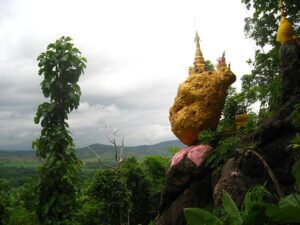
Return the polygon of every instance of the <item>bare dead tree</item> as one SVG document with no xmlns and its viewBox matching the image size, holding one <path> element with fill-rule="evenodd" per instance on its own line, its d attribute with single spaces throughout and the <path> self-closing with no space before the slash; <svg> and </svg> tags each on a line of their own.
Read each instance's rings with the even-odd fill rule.
<svg viewBox="0 0 300 225">
<path fill-rule="evenodd" d="M 119 130 L 118 128 L 114 133 L 113 131 L 112 137 L 107 137 L 110 143 L 113 144 L 115 151 L 115 161 L 116 159 L 118 169 L 122 168 L 121 167 L 122 162 L 124 161 L 123 154 L 125 148 L 124 139 L 124 135 L 122 135 L 121 143 L 119 145 L 116 139 L 121 137 L 117 134 Z"/>
<path fill-rule="evenodd" d="M 115 169 L 116 168 L 102 161 L 101 157 L 99 155 L 94 149 L 89 146 L 86 146 L 96 157 L 98 160 L 99 164 L 105 167 L 111 168 Z"/>
</svg>

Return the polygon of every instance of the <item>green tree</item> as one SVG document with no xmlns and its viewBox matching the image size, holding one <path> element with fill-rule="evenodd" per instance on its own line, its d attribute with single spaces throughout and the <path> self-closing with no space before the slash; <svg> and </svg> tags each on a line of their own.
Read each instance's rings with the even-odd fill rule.
<svg viewBox="0 0 300 225">
<path fill-rule="evenodd" d="M 242 0 L 242 3 L 245 4 L 248 10 L 253 13 L 251 16 L 245 19 L 245 30 L 246 36 L 253 39 L 257 46 L 254 61 L 249 60 L 249 64 L 253 65 L 253 69 L 250 74 L 244 75 L 242 78 L 242 90 L 246 98 L 253 102 L 260 100 L 262 109 L 266 109 L 271 112 L 277 109 L 281 102 L 281 92 L 282 92 L 279 61 L 279 43 L 276 42 L 276 33 L 280 18 L 278 6 L 279 1 L 269 0 Z M 300 32 L 299 26 L 300 22 L 299 12 L 300 4 L 299 0 L 285 0 L 286 6 L 286 13 L 294 24 L 295 31 L 299 36 Z"/>
<path fill-rule="evenodd" d="M 132 209 L 129 216 L 129 224 L 133 225 L 140 224 L 145 224 L 145 225 L 149 223 L 151 219 L 154 219 L 154 215 L 152 215 L 151 208 L 151 184 L 150 180 L 146 175 L 141 166 L 137 161 L 136 157 L 131 157 L 126 159 L 123 164 L 123 168 L 124 174 L 126 178 L 128 190 L 131 192 L 131 199 Z"/>
<path fill-rule="evenodd" d="M 170 153 L 171 153 L 172 157 L 173 156 L 182 149 L 178 146 L 168 146 L 167 148 L 166 146 L 166 151 Z"/>
<path fill-rule="evenodd" d="M 213 63 L 209 60 L 205 60 L 205 64 L 208 71 L 212 72 L 215 71 L 215 67 Z"/>
<path fill-rule="evenodd" d="M 124 175 L 120 170 L 112 169 L 102 169 L 96 174 L 95 179 L 90 189 L 91 196 L 96 200 L 102 203 L 102 209 L 100 215 L 101 224 L 106 225 L 121 225 L 128 220 L 128 216 L 130 212 L 131 207 L 130 202 L 131 194 L 127 187 L 126 179 Z"/>
<path fill-rule="evenodd" d="M 10 210 L 10 214 L 9 225 L 27 224 L 29 225 L 34 224 L 38 224 L 38 223 L 35 211 L 37 207 L 37 178 L 31 178 L 30 180 L 21 186 L 13 188 L 10 190 L 8 195 Z"/>
<path fill-rule="evenodd" d="M 170 165 L 170 158 L 159 156 L 146 156 L 142 164 L 143 170 L 149 178 L 151 183 L 151 193 L 150 200 L 151 198 L 150 207 L 151 215 L 157 215 L 157 213 L 159 206 L 161 195 L 162 190 L 164 187 L 166 176 L 167 171 Z"/>
<path fill-rule="evenodd" d="M 7 224 L 9 217 L 8 209 L 7 205 L 8 205 L 7 193 L 9 189 L 9 184 L 7 180 L 1 179 L 0 180 L 0 225 L 4 225 Z"/>
<path fill-rule="evenodd" d="M 149 177 L 151 181 L 153 189 L 157 191 L 161 191 L 164 185 L 166 176 L 167 169 L 170 163 L 169 159 L 165 157 L 159 156 L 146 156 L 142 164 L 142 167 L 143 165 L 145 171 Z"/>
<path fill-rule="evenodd" d="M 81 166 L 81 161 L 77 158 L 72 138 L 67 130 L 68 124 L 66 121 L 70 112 L 78 107 L 81 93 L 80 88 L 77 84 L 80 76 L 86 67 L 86 59 L 81 56 L 81 52 L 71 44 L 71 37 L 62 37 L 54 43 L 48 45 L 46 52 L 40 54 L 38 58 L 39 74 L 44 77 L 41 86 L 43 93 L 46 98 L 50 98 L 49 102 L 45 102 L 39 105 L 34 122 L 37 124 L 41 122 L 42 129 L 40 138 L 33 142 L 33 146 L 37 151 L 37 156 L 45 160 L 44 164 L 40 170 L 40 180 L 38 189 L 39 195 L 37 213 L 39 221 L 43 224 L 74 224 L 73 210 L 75 205 L 75 197 L 76 191 L 75 182 L 77 178 L 77 174 Z"/>
</svg>

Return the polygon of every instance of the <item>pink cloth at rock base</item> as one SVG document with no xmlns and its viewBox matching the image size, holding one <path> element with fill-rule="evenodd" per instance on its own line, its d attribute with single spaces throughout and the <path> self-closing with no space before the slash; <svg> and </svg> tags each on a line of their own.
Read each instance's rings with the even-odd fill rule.
<svg viewBox="0 0 300 225">
<path fill-rule="evenodd" d="M 204 157 L 211 149 L 211 147 L 207 145 L 193 145 L 195 146 L 190 146 L 183 149 L 175 154 L 172 159 L 171 166 L 171 167 L 175 165 L 181 161 L 184 157 L 186 154 L 188 158 L 198 166 L 200 166 L 204 159 Z"/>
</svg>

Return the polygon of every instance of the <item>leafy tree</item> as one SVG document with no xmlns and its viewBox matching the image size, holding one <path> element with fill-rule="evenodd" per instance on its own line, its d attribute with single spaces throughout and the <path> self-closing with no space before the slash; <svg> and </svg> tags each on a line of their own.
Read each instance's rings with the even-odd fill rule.
<svg viewBox="0 0 300 225">
<path fill-rule="evenodd" d="M 8 220 L 9 217 L 7 203 L 8 205 L 7 193 L 9 189 L 9 184 L 7 180 L 1 179 L 0 180 L 0 225 L 4 225 L 7 224 Z"/>
<path fill-rule="evenodd" d="M 9 191 L 8 200 L 9 198 L 10 213 L 10 217 L 8 225 L 14 225 L 23 224 L 34 225 L 38 224 L 38 223 L 35 211 L 37 206 L 37 178 L 33 178 L 23 185 L 19 187 L 13 188 Z"/>
<path fill-rule="evenodd" d="M 124 174 L 122 174 L 120 170 L 110 169 L 102 169 L 96 174 L 94 182 L 91 187 L 90 192 L 93 198 L 102 203 L 102 208 L 100 216 L 101 224 L 106 225 L 122 225 L 128 219 L 128 215 L 131 209 L 130 202 L 131 194 L 127 187 L 126 180 Z"/>
<path fill-rule="evenodd" d="M 160 192 L 162 189 L 164 185 L 167 169 L 170 163 L 168 158 L 160 156 L 146 156 L 142 164 L 142 167 L 143 165 L 145 171 L 149 177 L 151 181 L 152 185 L 154 191 L 156 191 Z"/>
<path fill-rule="evenodd" d="M 224 119 L 229 121 L 233 121 L 235 117 L 235 115 L 240 114 L 246 113 L 250 105 L 254 103 L 254 101 L 249 101 L 250 99 L 245 97 L 245 93 L 238 93 L 235 88 L 231 87 L 230 87 L 228 91 L 228 96 L 227 94 L 226 100 L 222 114 L 223 114 Z"/>
<path fill-rule="evenodd" d="M 209 60 L 205 60 L 205 64 L 208 71 L 212 72 L 215 71 L 215 67 L 211 61 Z"/>
<path fill-rule="evenodd" d="M 132 209 L 129 216 L 129 224 L 135 225 L 138 224 L 148 224 L 152 218 L 153 220 L 155 215 L 151 215 L 151 184 L 150 180 L 146 175 L 141 166 L 137 161 L 136 157 L 130 157 L 124 161 L 123 166 L 124 175 L 125 175 L 127 183 L 127 187 L 131 194 L 131 199 Z"/>
<path fill-rule="evenodd" d="M 173 156 L 182 149 L 178 146 L 169 146 L 167 147 L 166 148 L 166 152 L 167 150 L 170 154 L 171 152 L 172 157 Z"/>
<path fill-rule="evenodd" d="M 49 102 L 45 102 L 39 105 L 34 122 L 37 124 L 41 122 L 42 129 L 40 138 L 33 142 L 33 146 L 37 151 L 37 156 L 45 160 L 40 172 L 40 180 L 38 189 L 39 193 L 37 212 L 39 221 L 43 224 L 73 224 L 73 211 L 75 204 L 75 199 L 76 189 L 75 185 L 76 177 L 81 165 L 81 161 L 77 158 L 72 138 L 67 130 L 68 124 L 66 121 L 70 112 L 78 107 L 81 93 L 80 88 L 77 83 L 86 66 L 86 59 L 81 56 L 81 52 L 71 44 L 71 37 L 62 37 L 54 43 L 48 45 L 46 52 L 40 54 L 38 58 L 39 74 L 44 77 L 41 86 L 43 93 L 46 98 L 50 98 Z"/>
<path fill-rule="evenodd" d="M 39 225 L 39 224 L 36 217 L 34 213 L 28 211 L 28 210 L 21 206 L 17 206 L 13 208 L 10 214 L 9 222 L 5 224 L 10 225 L 18 225 L 22 224 L 31 225 Z"/>
<path fill-rule="evenodd" d="M 151 215 L 153 215 L 157 214 L 157 213 L 159 206 L 161 195 L 161 193 L 165 183 L 167 170 L 169 168 L 170 164 L 170 159 L 165 157 L 159 156 L 146 156 L 142 164 L 143 170 L 146 174 L 148 178 L 149 177 L 151 185 L 151 194 L 150 198 L 151 200 L 149 210 L 151 211 Z"/>
<path fill-rule="evenodd" d="M 103 214 L 103 203 L 94 198 L 88 198 L 84 201 L 80 202 L 81 206 L 80 210 L 78 210 L 78 219 L 79 217 L 80 224 L 89 225 L 101 224 L 102 219 L 104 215 Z"/>
<path fill-rule="evenodd" d="M 198 139 L 200 143 L 205 145 L 209 145 L 215 141 L 217 136 L 217 132 L 216 131 L 208 130 L 210 129 L 202 131 L 198 134 Z"/>
<path fill-rule="evenodd" d="M 255 58 L 253 62 L 249 59 L 249 65 L 250 63 L 253 67 L 252 73 L 242 76 L 242 88 L 246 98 L 250 99 L 253 102 L 260 100 L 262 108 L 266 108 L 270 111 L 276 110 L 281 103 L 281 82 L 279 62 L 279 45 L 276 41 L 276 32 L 278 27 L 279 19 L 278 1 L 270 0 L 242 0 L 242 3 L 246 5 L 247 9 L 253 13 L 252 16 L 245 19 L 245 32 L 248 37 L 253 39 L 258 47 L 255 53 Z M 285 0 L 286 6 L 286 13 L 290 18 L 291 21 L 293 21 L 295 30 L 298 35 L 300 34 L 300 28 L 299 30 L 300 20 L 299 14 L 300 2 L 297 0 Z"/>
</svg>

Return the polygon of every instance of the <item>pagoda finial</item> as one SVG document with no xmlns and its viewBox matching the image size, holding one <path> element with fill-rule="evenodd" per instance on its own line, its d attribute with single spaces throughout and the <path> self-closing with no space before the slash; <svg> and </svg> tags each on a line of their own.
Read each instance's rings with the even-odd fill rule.
<svg viewBox="0 0 300 225">
<path fill-rule="evenodd" d="M 197 31 L 196 30 L 196 35 L 194 41 L 196 44 L 196 50 L 194 64 L 194 70 L 197 72 L 204 71 L 206 68 L 205 63 L 200 47 L 200 38 Z"/>
<path fill-rule="evenodd" d="M 217 68 L 220 68 L 228 66 L 226 64 L 225 51 L 224 51 L 221 57 L 217 59 Z"/>
<path fill-rule="evenodd" d="M 284 16 L 284 7 L 283 0 L 280 0 L 279 5 L 280 12 L 281 16 Z"/>
</svg>

